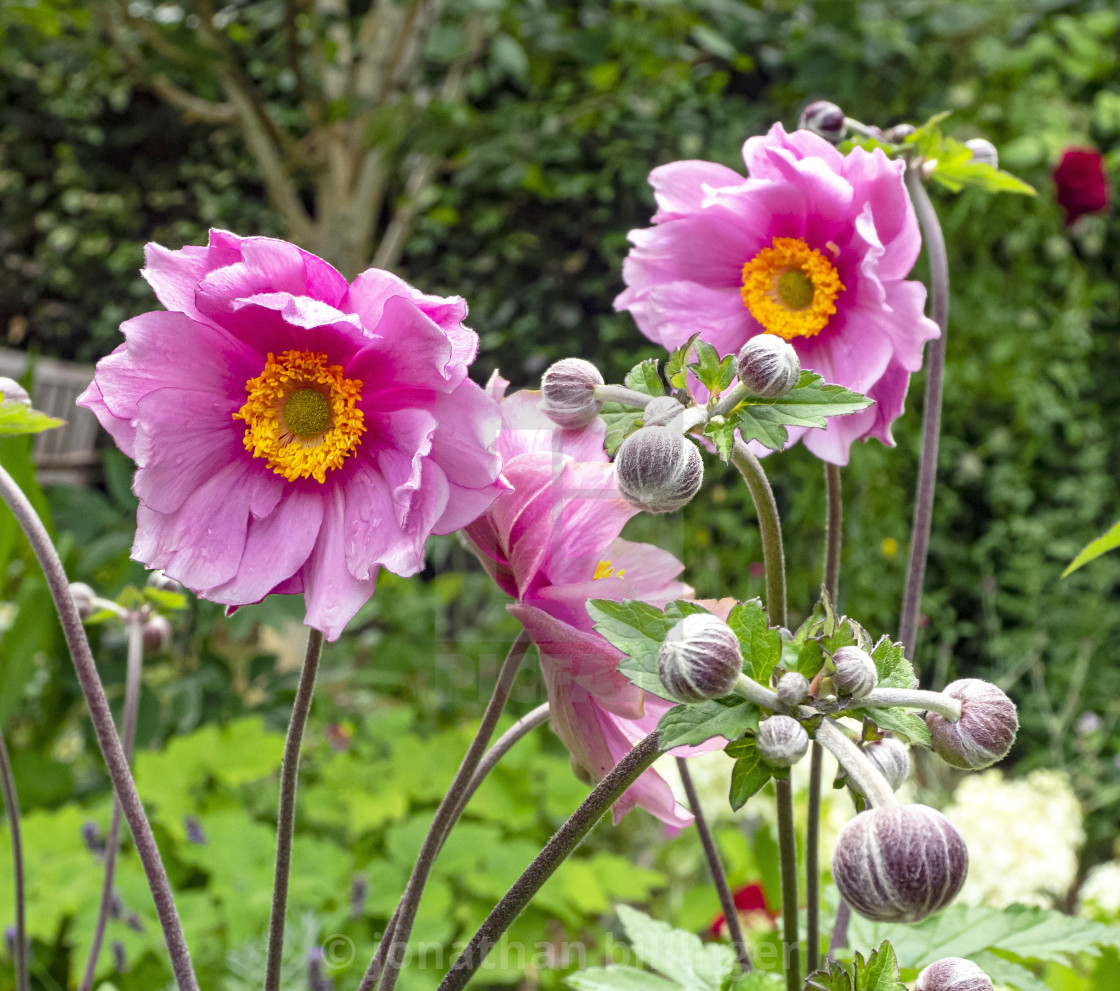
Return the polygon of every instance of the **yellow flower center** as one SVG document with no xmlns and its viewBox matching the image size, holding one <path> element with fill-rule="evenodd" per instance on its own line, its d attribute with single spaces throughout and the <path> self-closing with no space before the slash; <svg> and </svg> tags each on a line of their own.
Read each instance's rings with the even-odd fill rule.
<svg viewBox="0 0 1120 991">
<path fill-rule="evenodd" d="M 270 353 L 262 374 L 246 382 L 247 401 L 233 417 L 245 421 L 244 445 L 253 456 L 265 458 L 270 469 L 289 480 L 311 477 L 322 484 L 327 470 L 340 467 L 357 449 L 365 429 L 363 413 L 356 405 L 361 396 L 362 381 L 355 379 L 345 379 L 341 365 L 327 365 L 327 355 L 320 353 L 290 350 L 275 356 Z"/>
<path fill-rule="evenodd" d="M 593 577 L 594 580 L 615 577 L 622 578 L 625 574 L 625 568 L 615 569 L 609 560 L 601 560 L 597 565 Z"/>
<path fill-rule="evenodd" d="M 789 340 L 801 336 L 814 336 L 826 327 L 830 317 L 836 312 L 835 299 L 844 288 L 833 265 L 820 251 L 810 248 L 803 240 L 794 238 L 775 238 L 771 246 L 762 250 L 743 266 L 741 294 L 744 303 L 753 315 L 769 332 Z"/>
</svg>

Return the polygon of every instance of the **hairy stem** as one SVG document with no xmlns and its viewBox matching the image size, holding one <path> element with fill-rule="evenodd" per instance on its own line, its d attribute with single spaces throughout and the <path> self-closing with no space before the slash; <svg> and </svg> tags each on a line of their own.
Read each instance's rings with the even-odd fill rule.
<svg viewBox="0 0 1120 991">
<path fill-rule="evenodd" d="M 758 459 L 740 438 L 736 437 L 731 458 L 732 462 L 740 472 L 752 497 L 759 520 L 767 587 L 767 607 L 770 624 L 786 627 L 787 615 L 785 566 L 780 520 L 774 495 L 762 466 Z"/>
<path fill-rule="evenodd" d="M 882 689 L 876 688 L 867 694 L 848 703 L 850 707 L 899 707 L 936 712 L 952 723 L 960 720 L 962 710 L 960 701 L 936 691 L 913 689 Z"/>
<path fill-rule="evenodd" d="M 826 717 L 819 725 L 816 731 L 816 739 L 836 757 L 837 761 L 847 773 L 852 783 L 873 807 L 889 806 L 897 804 L 896 796 L 881 772 L 872 764 L 870 760 L 837 724 Z"/>
<path fill-rule="evenodd" d="M 127 612 L 127 648 L 125 696 L 121 722 L 120 737 L 126 760 L 130 762 L 132 757 L 138 713 L 142 670 L 145 611 Z M 93 985 L 97 965 L 111 908 L 116 860 L 119 851 L 122 814 L 120 802 L 114 799 L 106 849 L 105 871 L 100 899 L 98 916 L 84 974 L 78 991 L 90 991 Z"/>
<path fill-rule="evenodd" d="M 796 836 L 793 807 L 792 788 L 790 780 L 774 779 L 776 797 L 782 896 L 783 926 L 783 961 L 786 977 L 787 991 L 801 991 L 801 968 L 798 919 Z"/>
<path fill-rule="evenodd" d="M 741 970 L 744 974 L 752 969 L 737 909 L 727 882 L 726 876 L 716 844 L 705 817 L 685 759 L 677 757 L 677 765 L 713 881 L 716 887 L 722 910 Z"/>
<path fill-rule="evenodd" d="M 15 962 L 16 984 L 18 991 L 30 991 L 29 963 L 25 913 L 26 907 L 24 863 L 22 848 L 21 821 L 18 796 L 9 756 L 2 734 L 0 734 L 0 790 L 8 817 L 12 848 L 15 907 Z"/>
<path fill-rule="evenodd" d="M 636 745 L 599 783 L 587 798 L 552 838 L 494 909 L 467 945 L 439 986 L 438 991 L 461 991 L 481 965 L 492 948 L 540 888 L 606 812 L 659 756 L 658 734 L 656 730 Z"/>
<path fill-rule="evenodd" d="M 806 836 L 807 972 L 812 973 L 818 969 L 820 961 L 820 828 L 823 749 L 815 739 L 811 744 Z M 825 544 L 823 574 L 823 587 L 833 605 L 837 603 L 842 540 L 842 488 L 840 467 L 826 462 L 824 466 L 826 498 Z"/>
<path fill-rule="evenodd" d="M 654 397 L 619 385 L 605 384 L 595 386 L 593 392 L 594 398 L 599 402 L 612 402 L 631 408 L 645 408 Z"/>
<path fill-rule="evenodd" d="M 424 886 L 448 832 L 461 810 L 460 803 L 482 758 L 507 701 L 522 660 L 531 642 L 528 634 L 522 631 L 514 641 L 501 668 L 494 691 L 485 711 L 479 728 L 447 792 L 442 799 L 422 846 L 397 910 L 397 923 L 391 936 L 384 937 L 359 986 L 359 991 L 373 991 L 377 980 L 376 974 L 383 969 L 380 991 L 393 991 L 403 960 L 403 951 L 409 939 Z"/>
<path fill-rule="evenodd" d="M 924 187 L 918 167 L 907 167 L 905 180 L 916 210 L 929 258 L 931 284 L 930 289 L 931 316 L 940 328 L 940 337 L 929 344 L 922 424 L 922 445 L 899 635 L 907 658 L 914 660 L 917 625 L 928 553 L 935 493 L 945 360 L 949 295 L 949 281 L 947 255 L 943 234 L 935 211 Z"/>
<path fill-rule="evenodd" d="M 181 991 L 198 991 L 198 986 L 165 869 L 132 777 L 112 717 L 81 620 L 69 592 L 69 584 L 62 564 L 46 530 L 31 504 L 5 469 L 0 468 L 0 496 L 9 506 L 30 543 L 47 580 L 107 768 L 143 866 L 169 953 L 176 982 Z"/>
<path fill-rule="evenodd" d="M 282 757 L 274 883 L 269 929 L 264 991 L 279 991 L 287 901 L 295 823 L 295 809 L 301 746 L 311 707 L 315 681 L 325 638 L 320 631 L 310 628 L 300 680 L 298 685 Z"/>
</svg>

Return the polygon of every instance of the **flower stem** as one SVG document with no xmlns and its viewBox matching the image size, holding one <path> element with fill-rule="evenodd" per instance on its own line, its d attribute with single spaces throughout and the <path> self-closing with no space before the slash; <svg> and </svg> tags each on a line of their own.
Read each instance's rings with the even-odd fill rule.
<svg viewBox="0 0 1120 991">
<path fill-rule="evenodd" d="M 873 807 L 897 805 L 896 796 L 881 773 L 840 727 L 827 717 L 820 722 L 815 736 L 834 756 L 847 773 L 853 784 Z"/>
<path fill-rule="evenodd" d="M 718 849 L 706 820 L 685 759 L 677 757 L 677 766 L 713 880 L 741 970 L 744 974 L 752 969 L 737 909 L 730 891 Z"/>
<path fill-rule="evenodd" d="M 595 385 L 593 392 L 595 400 L 602 402 L 613 402 L 626 407 L 644 409 L 654 397 L 619 385 Z"/>
<path fill-rule="evenodd" d="M 310 629 L 301 675 L 295 698 L 282 757 L 273 897 L 270 916 L 265 983 L 265 991 L 279 991 L 287 900 L 295 824 L 295 808 L 301 745 L 311 706 L 315 681 L 323 647 L 324 635 L 316 629 Z"/>
<path fill-rule="evenodd" d="M 775 785 L 781 878 L 783 918 L 783 960 L 786 977 L 787 991 L 801 991 L 801 968 L 798 919 L 796 840 L 791 782 L 787 779 L 774 778 Z"/>
<path fill-rule="evenodd" d="M 479 763 L 458 805 L 449 821 L 445 824 L 437 855 L 450 832 L 481 783 L 507 752 L 524 736 L 548 720 L 551 706 L 546 701 L 519 719 L 493 744 Z M 393 943 L 400 910 L 399 904 L 387 924 L 378 949 L 387 948 Z M 372 961 L 370 971 L 372 983 L 376 983 L 380 976 L 384 961 L 384 954 L 379 952 Z"/>
<path fill-rule="evenodd" d="M 380 985 L 381 991 L 393 991 L 403 960 L 403 950 L 409 939 L 424 886 L 448 832 L 461 810 L 460 803 L 482 758 L 507 701 L 522 660 L 531 642 L 527 632 L 521 631 L 511 646 L 499 674 L 496 685 L 477 732 L 447 792 L 441 801 L 422 846 L 397 910 L 397 922 L 390 937 L 387 931 L 359 986 L 359 991 L 373 991 L 377 981 L 377 975 L 384 967 Z"/>
<path fill-rule="evenodd" d="M 0 788 L 8 818 L 11 837 L 15 903 L 15 966 L 17 987 L 18 991 L 30 991 L 29 964 L 25 915 L 26 907 L 24 861 L 23 859 L 20 808 L 9 756 L 2 734 L 0 734 Z"/>
<path fill-rule="evenodd" d="M 812 973 L 818 969 L 820 961 L 820 828 L 823 750 L 819 741 L 813 740 L 811 747 L 806 834 L 807 966 L 807 972 Z M 842 540 L 842 491 L 840 467 L 825 461 L 826 516 L 823 587 L 833 605 L 837 602 Z"/>
<path fill-rule="evenodd" d="M 604 777 L 529 866 L 501 900 L 469 942 L 439 986 L 438 991 L 461 991 L 481 965 L 492 948 L 536 893 L 606 812 L 659 756 L 658 734 L 656 730 L 641 741 Z"/>
<path fill-rule="evenodd" d="M 29 541 L 47 580 L 106 765 L 143 866 L 169 953 L 176 982 L 181 991 L 198 991 L 198 986 L 165 869 L 141 802 L 119 739 L 82 623 L 69 592 L 69 584 L 63 566 L 44 526 L 26 496 L 6 471 L 0 467 L 0 496 L 9 506 Z"/>
<path fill-rule="evenodd" d="M 960 701 L 935 691 L 912 689 L 881 689 L 877 688 L 862 697 L 848 701 L 846 707 L 853 708 L 876 707 L 900 707 L 938 713 L 950 722 L 957 722 L 961 717 L 962 710 Z"/>
<path fill-rule="evenodd" d="M 142 670 L 144 625 L 147 611 L 126 612 L 127 648 L 125 696 L 121 722 L 120 737 L 126 761 L 131 762 L 138 714 Z M 111 908 L 116 860 L 119 851 L 122 814 L 120 802 L 114 799 L 106 848 L 105 870 L 96 925 L 86 966 L 78 991 L 90 991 L 93 985 L 97 965 Z"/>
<path fill-rule="evenodd" d="M 905 180 L 913 201 L 928 253 L 931 279 L 930 294 L 931 316 L 940 328 L 940 336 L 929 346 L 923 409 L 921 455 L 899 635 L 907 658 L 914 660 L 917 625 L 929 546 L 936 482 L 946 345 L 949 293 L 948 263 L 944 237 L 936 214 L 922 181 L 919 167 L 907 166 Z"/>
<path fill-rule="evenodd" d="M 753 500 L 759 521 L 767 586 L 767 607 L 770 624 L 785 627 L 787 622 L 786 586 L 784 556 L 779 514 L 773 492 L 760 462 L 740 438 L 736 437 L 733 448 L 731 460 L 742 476 Z"/>
</svg>

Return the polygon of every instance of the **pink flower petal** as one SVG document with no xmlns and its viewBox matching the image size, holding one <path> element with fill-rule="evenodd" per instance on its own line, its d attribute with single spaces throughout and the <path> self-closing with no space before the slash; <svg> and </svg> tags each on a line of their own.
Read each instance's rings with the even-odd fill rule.
<svg viewBox="0 0 1120 991">
<path fill-rule="evenodd" d="M 736 185 L 742 182 L 743 177 L 733 170 L 719 164 L 705 161 L 691 160 L 674 162 L 654 169 L 649 177 L 659 209 L 654 218 L 655 223 L 698 212 L 707 193 L 704 187 L 716 187 Z"/>
</svg>

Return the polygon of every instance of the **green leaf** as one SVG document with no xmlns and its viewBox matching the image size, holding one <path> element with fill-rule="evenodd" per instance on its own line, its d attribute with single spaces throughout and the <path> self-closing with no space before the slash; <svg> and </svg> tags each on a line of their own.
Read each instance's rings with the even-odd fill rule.
<svg viewBox="0 0 1120 991">
<path fill-rule="evenodd" d="M 974 955 L 971 959 L 998 985 L 1006 985 L 1022 991 L 1053 991 L 1048 985 L 1037 977 L 1032 971 L 1021 965 L 990 952 L 985 952 Z"/>
<path fill-rule="evenodd" d="M 734 952 L 729 945 L 718 943 L 704 944 L 695 934 L 676 929 L 626 905 L 620 905 L 617 910 L 634 952 L 649 966 L 678 983 L 688 991 L 719 991 L 725 981 L 737 971 L 738 967 Z"/>
<path fill-rule="evenodd" d="M 728 421 L 725 417 L 717 415 L 712 417 L 705 426 L 704 433 L 714 443 L 719 457 L 725 464 L 729 463 L 734 444 L 736 427 L 735 423 Z"/>
<path fill-rule="evenodd" d="M 686 365 L 694 344 L 699 337 L 699 333 L 693 335 L 681 346 L 671 351 L 665 365 L 665 375 L 671 387 L 678 389 L 683 389 L 687 387 Z"/>
<path fill-rule="evenodd" d="M 1009 192 L 1033 196 L 1037 193 L 1032 187 L 1009 173 L 975 160 L 970 149 L 964 144 L 942 133 L 939 123 L 949 115 L 944 112 L 934 116 L 906 139 L 906 144 L 916 146 L 921 157 L 934 166 L 930 178 L 952 192 L 957 192 L 966 187 L 980 188 L 992 193 Z"/>
<path fill-rule="evenodd" d="M 649 972 L 626 966 L 613 966 L 608 968 L 589 968 L 566 977 L 565 982 L 577 991 L 681 991 L 681 986 L 677 983 L 658 976 Z"/>
<path fill-rule="evenodd" d="M 803 644 L 796 658 L 795 670 L 811 681 L 820 671 L 825 663 L 824 653 L 820 640 L 813 639 Z"/>
<path fill-rule="evenodd" d="M 627 388 L 655 397 L 665 395 L 665 389 L 658 371 L 658 363 L 656 359 L 646 359 L 634 366 L 625 376 L 624 383 Z"/>
<path fill-rule="evenodd" d="M 869 707 L 851 713 L 856 716 L 865 715 L 881 729 L 903 736 L 911 742 L 930 746 L 929 730 L 923 718 L 912 711 L 899 708 L 889 708 Z"/>
<path fill-rule="evenodd" d="M 890 637 L 884 635 L 871 653 L 878 673 L 878 687 L 910 689 L 917 688 L 919 681 L 910 663 L 905 657 L 902 644 L 892 641 Z"/>
<path fill-rule="evenodd" d="M 729 614 L 727 622 L 739 640 L 744 659 L 744 670 L 755 680 L 764 685 L 768 684 L 774 667 L 780 662 L 782 654 L 782 642 L 779 630 L 769 626 L 767 615 L 760 599 L 756 598 L 736 605 Z"/>
<path fill-rule="evenodd" d="M 1060 576 L 1064 578 L 1090 561 L 1113 549 L 1120 546 L 1120 520 L 1106 532 L 1106 533 L 1089 543 L 1074 559 Z"/>
<path fill-rule="evenodd" d="M 717 350 L 705 341 L 697 339 L 693 345 L 693 350 L 698 360 L 688 366 L 713 397 L 719 394 L 734 377 L 733 356 L 728 355 L 721 359 Z"/>
<path fill-rule="evenodd" d="M 36 433 L 62 426 L 65 421 L 48 415 L 31 407 L 24 402 L 3 400 L 4 393 L 0 392 L 0 435 L 12 435 Z"/>
<path fill-rule="evenodd" d="M 757 730 L 760 711 L 752 704 L 737 696 L 726 696 L 720 699 L 697 703 L 676 705 L 662 716 L 659 725 L 661 750 L 666 751 L 682 745 L 697 745 L 718 736 L 735 741 L 748 730 Z M 631 677 L 635 684 L 641 684 Z"/>
<path fill-rule="evenodd" d="M 599 414 L 606 426 L 606 434 L 604 440 L 604 446 L 608 455 L 612 457 L 623 440 L 635 429 L 642 419 L 643 411 L 629 408 L 613 402 L 603 403 Z"/>
<path fill-rule="evenodd" d="M 707 611 L 697 603 L 683 600 L 669 603 L 664 612 L 647 603 L 635 600 L 620 602 L 609 600 L 590 600 L 586 607 L 597 631 L 626 656 L 618 667 L 636 685 L 661 697 L 668 697 L 657 674 L 657 657 L 660 647 L 673 625 L 686 615 Z"/>
<path fill-rule="evenodd" d="M 1001 909 L 978 906 L 954 905 L 925 921 L 909 926 L 871 923 L 853 914 L 849 937 L 853 947 L 873 945 L 887 937 L 891 940 L 900 959 L 909 967 L 920 969 L 946 956 L 973 957 L 982 951 L 991 950 L 1027 961 L 1061 963 L 1082 952 L 1098 957 L 1101 947 L 1120 947 L 1120 927 L 1107 925 L 1041 908 L 1016 905 Z"/>
<path fill-rule="evenodd" d="M 729 799 L 732 809 L 737 811 L 773 777 L 773 768 L 762 760 L 751 742 L 736 753 L 737 758 L 732 771 Z M 736 741 L 740 743 L 747 743 L 747 741 Z"/>
<path fill-rule="evenodd" d="M 884 941 L 870 955 L 865 962 L 861 954 L 857 953 L 855 959 L 855 978 L 858 991 L 907 991 L 906 987 L 899 980 L 899 970 L 894 949 L 889 942 Z"/>
<path fill-rule="evenodd" d="M 821 376 L 809 371 L 802 371 L 798 386 L 783 396 L 773 399 L 749 398 L 734 409 L 729 417 L 736 425 L 745 441 L 754 439 L 774 450 L 779 450 L 785 445 L 787 437 L 785 426 L 814 427 L 822 428 L 826 426 L 828 417 L 852 413 L 866 408 L 872 404 L 873 400 L 838 385 L 827 385 Z"/>
<path fill-rule="evenodd" d="M 853 969 L 837 961 L 827 960 L 826 969 L 817 971 L 808 976 L 805 989 L 813 989 L 813 991 L 855 991 Z"/>
</svg>

